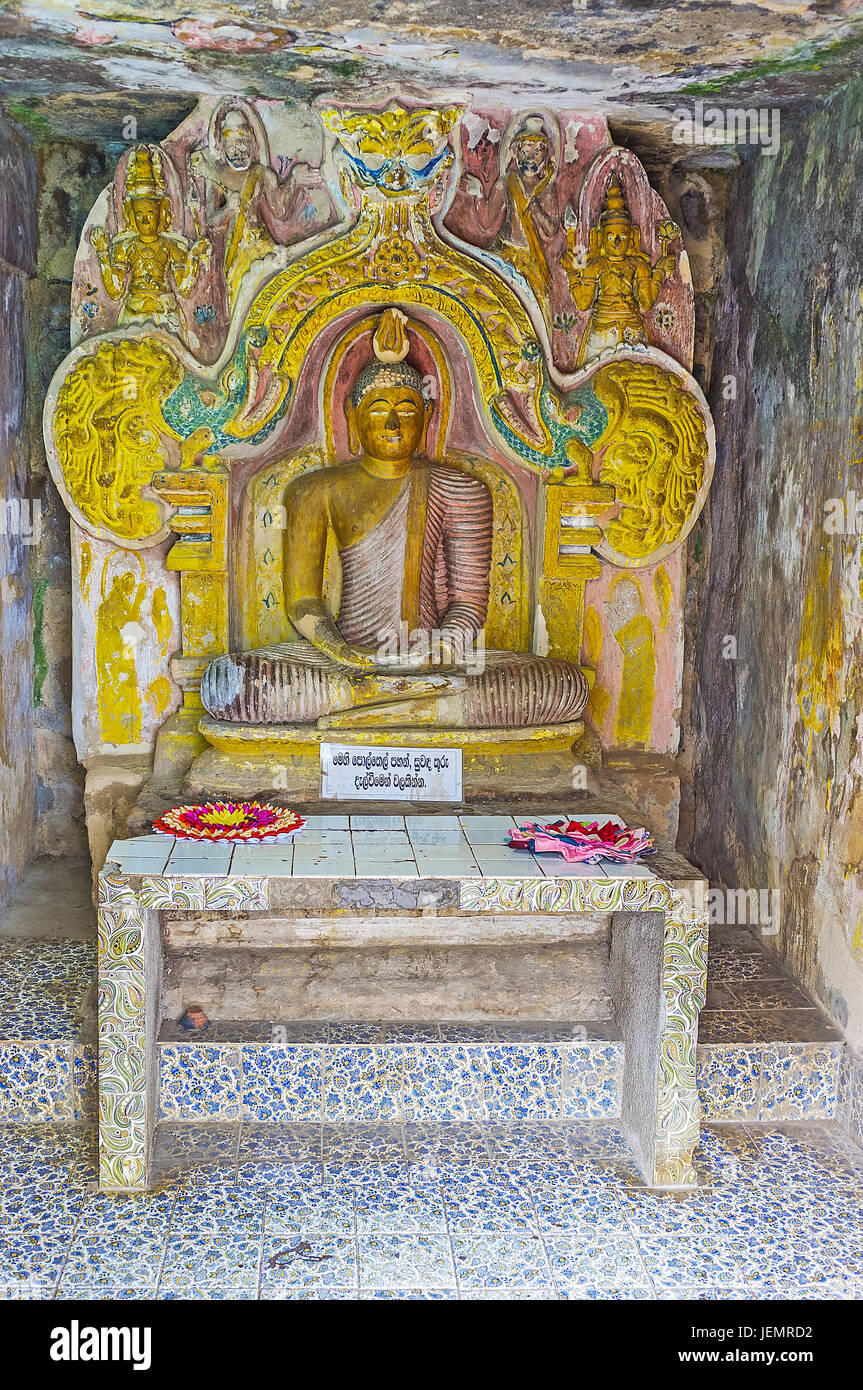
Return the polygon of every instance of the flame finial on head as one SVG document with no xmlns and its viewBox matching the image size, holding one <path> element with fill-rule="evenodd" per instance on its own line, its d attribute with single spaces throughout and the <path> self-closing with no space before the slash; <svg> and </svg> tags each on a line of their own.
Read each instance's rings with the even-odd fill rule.
<svg viewBox="0 0 863 1390">
<path fill-rule="evenodd" d="M 373 336 L 375 359 L 359 373 L 351 395 L 352 404 L 357 407 L 370 389 L 376 387 L 408 386 L 426 399 L 427 394 L 423 380 L 419 372 L 405 361 L 410 345 L 406 329 L 409 320 L 402 311 L 389 307 L 381 316 Z"/>
</svg>

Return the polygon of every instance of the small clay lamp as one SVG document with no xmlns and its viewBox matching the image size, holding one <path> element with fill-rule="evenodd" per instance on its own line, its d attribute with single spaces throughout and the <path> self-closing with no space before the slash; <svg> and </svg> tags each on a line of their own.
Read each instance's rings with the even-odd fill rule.
<svg viewBox="0 0 863 1390">
<path fill-rule="evenodd" d="M 187 1009 L 180 1021 L 180 1026 L 188 1031 L 203 1030 L 210 1026 L 210 1021 L 201 1006 L 193 1005 Z"/>
</svg>

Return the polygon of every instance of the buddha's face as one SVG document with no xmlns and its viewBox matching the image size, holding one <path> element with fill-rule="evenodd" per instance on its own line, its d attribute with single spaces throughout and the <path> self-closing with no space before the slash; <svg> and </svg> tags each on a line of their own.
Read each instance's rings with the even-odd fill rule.
<svg viewBox="0 0 863 1390">
<path fill-rule="evenodd" d="M 158 235 L 160 211 L 160 201 L 156 199 L 143 198 L 132 201 L 132 214 L 136 231 L 145 240 L 151 240 Z"/>
<path fill-rule="evenodd" d="M 410 459 L 420 446 L 431 409 L 417 390 L 403 386 L 373 387 L 367 391 L 355 411 L 356 429 L 362 449 L 370 457 L 383 460 L 398 461 Z"/>
</svg>

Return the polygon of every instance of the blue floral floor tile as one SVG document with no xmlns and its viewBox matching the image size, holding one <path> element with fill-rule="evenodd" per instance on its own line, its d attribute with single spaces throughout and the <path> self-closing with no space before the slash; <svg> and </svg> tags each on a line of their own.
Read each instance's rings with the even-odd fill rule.
<svg viewBox="0 0 863 1390">
<path fill-rule="evenodd" d="M 446 1232 L 446 1220 L 443 1201 L 437 1182 L 417 1180 L 399 1184 L 387 1183 L 376 1186 L 368 1185 L 356 1192 L 356 1219 L 358 1233 L 375 1232 Z"/>
<path fill-rule="evenodd" d="M 331 1285 L 346 1288 L 357 1288 L 357 1262 L 356 1243 L 353 1236 L 314 1233 L 301 1236 L 287 1233 L 282 1236 L 268 1237 L 264 1246 L 261 1282 L 262 1295 L 271 1296 L 271 1289 L 309 1286 L 320 1287 Z"/>
<path fill-rule="evenodd" d="M 566 1134 L 562 1127 L 536 1124 L 513 1124 L 509 1125 L 490 1122 L 485 1125 L 483 1131 L 489 1146 L 493 1164 L 550 1163 L 558 1166 L 571 1158 Z"/>
<path fill-rule="evenodd" d="M 361 1288 L 358 1295 L 359 1300 L 376 1301 L 457 1301 L 459 1296 L 455 1288 Z"/>
<path fill-rule="evenodd" d="M 410 1162 L 422 1166 L 435 1166 L 441 1164 L 489 1164 L 491 1159 L 483 1128 L 477 1125 L 456 1123 L 435 1125 L 409 1123 L 404 1126 L 405 1142 Z"/>
<path fill-rule="evenodd" d="M 236 1185 L 232 1183 L 215 1182 L 211 1184 L 197 1184 L 178 1191 L 171 1226 L 172 1231 L 190 1232 L 195 1234 L 235 1232 L 239 1235 L 249 1236 L 259 1234 L 263 1228 L 265 1200 L 265 1189 L 256 1187 Z"/>
<path fill-rule="evenodd" d="M 560 1286 L 584 1285 L 590 1287 L 650 1287 L 650 1282 L 635 1240 L 627 1234 L 608 1234 L 604 1232 L 600 1236 L 587 1234 L 571 1235 L 545 1234 L 544 1239 L 555 1283 Z"/>
<path fill-rule="evenodd" d="M 401 1126 L 394 1125 L 360 1124 L 346 1123 L 339 1125 L 325 1125 L 322 1130 L 323 1160 L 325 1164 L 377 1163 L 406 1162 Z"/>
<path fill-rule="evenodd" d="M 502 1231 L 523 1228 L 535 1229 L 537 1220 L 532 1199 L 525 1190 L 506 1181 L 489 1176 L 479 1180 L 464 1180 L 441 1184 L 448 1221 L 452 1231 Z"/>
<path fill-rule="evenodd" d="M 265 1222 L 267 1234 L 319 1232 L 337 1234 L 353 1234 L 355 1224 L 354 1189 L 333 1184 L 314 1188 L 276 1186 L 268 1190 Z"/>
<path fill-rule="evenodd" d="M 440 1234 L 361 1234 L 358 1238 L 360 1288 L 434 1287 L 455 1288 L 456 1280 L 448 1236 Z"/>
<path fill-rule="evenodd" d="M 111 1234 L 130 1229 L 154 1235 L 167 1234 L 176 1197 L 173 1191 L 135 1195 L 112 1195 L 96 1192 L 90 1193 L 81 1199 L 81 1216 L 78 1234 L 91 1230 Z"/>
<path fill-rule="evenodd" d="M 125 1285 L 139 1287 L 155 1286 L 165 1249 L 166 1235 L 134 1229 L 119 1230 L 107 1235 L 96 1232 L 88 1228 L 77 1234 L 69 1250 L 60 1285 L 61 1295 L 64 1284 L 110 1287 Z"/>
<path fill-rule="evenodd" d="M 205 1287 L 231 1288 L 238 1287 L 257 1287 L 261 1254 L 261 1237 L 241 1236 L 234 1233 L 226 1235 L 195 1234 L 171 1231 L 159 1285 L 160 1289 L 195 1289 Z"/>
<path fill-rule="evenodd" d="M 453 1234 L 452 1243 L 459 1286 L 463 1290 L 475 1287 L 490 1289 L 502 1287 L 521 1288 L 554 1287 L 553 1278 L 543 1245 L 538 1235 L 511 1232 L 481 1233 Z"/>
</svg>

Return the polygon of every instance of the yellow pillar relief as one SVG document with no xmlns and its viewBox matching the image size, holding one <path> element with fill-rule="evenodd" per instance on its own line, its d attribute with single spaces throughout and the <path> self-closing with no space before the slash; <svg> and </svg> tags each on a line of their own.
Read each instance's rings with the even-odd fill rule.
<svg viewBox="0 0 863 1390">
<path fill-rule="evenodd" d="M 147 688 L 147 697 L 156 718 L 161 718 L 170 704 L 172 696 L 172 689 L 170 681 L 164 674 L 153 680 Z"/>
<path fill-rule="evenodd" d="M 623 653 L 621 684 L 614 724 L 614 738 L 617 745 L 641 747 L 649 746 L 655 688 L 656 664 L 653 622 L 644 612 L 641 590 L 635 580 L 622 575 L 612 587 L 609 600 L 605 605 L 608 622 Z"/>
<path fill-rule="evenodd" d="M 151 611 L 154 626 L 159 643 L 161 657 L 163 658 L 167 655 L 173 626 L 164 588 L 158 587 L 154 592 Z"/>
<path fill-rule="evenodd" d="M 137 642 L 144 633 L 140 621 L 142 606 L 147 592 L 143 577 L 143 561 L 132 552 L 113 551 L 106 560 L 102 572 L 101 590 L 102 598 L 97 610 L 96 633 L 97 675 L 97 700 L 101 733 L 105 742 L 123 744 L 140 742 L 142 727 L 142 704 L 137 682 L 136 659 Z M 127 569 L 114 574 L 108 589 L 109 567 L 118 553 L 139 564 L 141 570 Z"/>
<path fill-rule="evenodd" d="M 659 620 L 659 629 L 667 628 L 671 616 L 673 599 L 671 584 L 665 567 L 660 565 L 654 575 L 653 585 Z"/>
<path fill-rule="evenodd" d="M 82 597 L 86 603 L 89 599 L 90 583 L 93 559 L 92 554 L 92 547 L 88 541 L 82 540 L 80 546 L 80 586 Z"/>
</svg>

